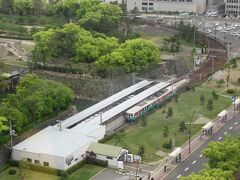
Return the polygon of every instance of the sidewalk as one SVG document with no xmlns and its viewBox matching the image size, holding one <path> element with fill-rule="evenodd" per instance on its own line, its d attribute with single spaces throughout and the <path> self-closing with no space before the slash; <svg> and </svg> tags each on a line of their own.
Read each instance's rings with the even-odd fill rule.
<svg viewBox="0 0 240 180">
<path fill-rule="evenodd" d="M 191 152 L 189 155 L 189 148 L 188 141 L 181 147 L 183 150 L 181 154 L 181 161 L 184 161 L 196 150 L 208 139 L 212 136 L 225 125 L 225 122 L 222 122 L 222 119 L 216 118 L 216 120 L 214 123 L 213 128 L 213 132 L 211 136 L 207 136 L 203 138 L 201 138 L 201 132 L 200 132 L 194 136 L 191 140 Z M 168 157 L 162 165 L 157 168 L 152 172 L 151 173 L 151 177 L 155 178 L 153 179 L 156 180 L 161 180 L 165 179 L 167 175 L 171 173 L 175 168 L 181 164 L 182 163 L 176 163 L 175 160 L 175 156 L 174 158 L 170 157 L 171 158 Z M 227 121 L 231 120 L 238 112 L 237 110 L 235 114 L 234 113 L 233 106 L 231 106 L 226 110 L 228 111 L 227 116 Z M 167 168 L 166 171 L 167 172 L 164 172 L 164 168 L 165 164 Z M 148 178 L 143 178 L 146 179 Z"/>
</svg>

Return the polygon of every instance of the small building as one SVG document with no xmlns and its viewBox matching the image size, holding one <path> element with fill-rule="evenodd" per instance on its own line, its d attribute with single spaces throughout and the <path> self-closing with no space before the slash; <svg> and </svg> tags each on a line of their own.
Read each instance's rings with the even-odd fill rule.
<svg viewBox="0 0 240 180">
<path fill-rule="evenodd" d="M 85 156 L 85 154 L 89 146 L 93 142 L 97 142 L 104 137 L 105 133 L 105 127 L 98 122 L 88 121 L 80 124 L 71 129 L 62 128 L 60 124 L 54 126 L 50 126 L 44 129 L 36 134 L 25 140 L 13 147 L 12 152 L 12 159 L 17 160 L 26 160 L 30 163 L 46 166 L 57 169 L 65 170 L 69 168 L 82 160 Z"/>
<path fill-rule="evenodd" d="M 221 111 L 217 116 L 218 117 L 222 120 L 221 121 L 225 122 L 227 120 L 227 116 L 228 112 L 225 110 Z"/>
<path fill-rule="evenodd" d="M 183 151 L 184 150 L 180 147 L 177 147 L 176 149 L 169 154 L 169 157 L 175 158 L 176 163 L 182 162 L 181 161 L 181 154 Z"/>
<path fill-rule="evenodd" d="M 203 126 L 202 131 L 203 129 L 203 134 L 206 135 L 212 135 L 213 129 L 213 125 L 215 125 L 211 122 L 208 122 L 207 124 Z"/>
<path fill-rule="evenodd" d="M 96 159 L 102 160 L 104 161 L 108 161 L 108 165 L 109 167 L 118 168 L 119 161 L 123 161 L 125 159 L 125 155 L 129 152 L 121 147 L 104 144 L 96 143 L 92 142 L 94 143 L 91 143 L 87 150 L 87 151 L 91 151 L 95 153 L 96 155 Z"/>
<path fill-rule="evenodd" d="M 235 105 L 236 110 L 240 110 L 240 99 L 239 98 L 234 101 L 236 102 L 233 102 L 233 105 Z"/>
</svg>

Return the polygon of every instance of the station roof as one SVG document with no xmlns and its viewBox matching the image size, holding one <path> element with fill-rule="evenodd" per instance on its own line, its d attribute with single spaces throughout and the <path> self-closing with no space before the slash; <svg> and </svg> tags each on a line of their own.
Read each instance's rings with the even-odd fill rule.
<svg viewBox="0 0 240 180">
<path fill-rule="evenodd" d="M 121 91 L 106 99 L 84 110 L 79 113 L 78 113 L 62 122 L 62 126 L 64 127 L 68 127 L 98 112 L 112 104 L 129 95 L 140 89 L 145 87 L 148 85 L 153 83 L 153 81 L 150 81 L 144 80 L 140 82 Z"/>
<path fill-rule="evenodd" d="M 216 116 L 221 117 L 222 117 L 226 115 L 227 115 L 228 112 L 225 110 L 222 111 Z"/>
<path fill-rule="evenodd" d="M 202 129 L 207 130 L 211 128 L 214 124 L 212 122 L 208 122 L 205 126 L 204 125 Z"/>
<path fill-rule="evenodd" d="M 133 97 L 118 105 L 107 111 L 102 114 L 102 122 L 105 122 L 119 114 L 123 112 L 140 102 L 152 95 L 161 90 L 165 88 L 171 84 L 165 82 L 161 82 L 149 88 Z"/>
<path fill-rule="evenodd" d="M 41 131 L 25 140 L 13 147 L 14 150 L 26 151 L 27 152 L 38 154 L 45 154 L 62 157 L 66 157 L 70 155 L 70 154 L 80 148 L 86 147 L 87 146 L 92 142 L 96 139 L 95 138 L 84 135 L 80 133 L 73 132 L 72 130 L 68 129 L 64 129 L 61 131 L 55 126 L 49 126 Z"/>
<path fill-rule="evenodd" d="M 94 143 L 91 143 L 87 150 L 89 151 L 93 151 L 96 154 L 107 156 L 114 157 L 116 158 L 120 155 L 123 148 L 121 147 L 104 144 L 96 143 L 92 142 Z"/>
<path fill-rule="evenodd" d="M 183 150 L 181 147 L 178 147 L 168 155 L 171 157 L 175 157 L 179 155 Z"/>
</svg>

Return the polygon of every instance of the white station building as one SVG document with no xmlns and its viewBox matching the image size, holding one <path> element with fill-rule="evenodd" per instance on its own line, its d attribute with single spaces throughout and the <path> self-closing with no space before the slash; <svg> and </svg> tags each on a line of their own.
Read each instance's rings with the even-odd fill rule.
<svg viewBox="0 0 240 180">
<path fill-rule="evenodd" d="M 97 155 L 97 158 L 103 160 L 108 160 L 109 166 L 118 167 L 119 162 L 118 161 L 119 157 L 127 151 L 119 147 L 114 147 L 107 145 L 101 145 L 96 143 L 104 137 L 109 130 L 114 130 L 125 122 L 124 115 L 125 111 L 170 85 L 170 83 L 162 82 L 152 85 L 153 82 L 144 80 L 104 100 L 69 118 L 53 126 L 48 127 L 16 145 L 12 149 L 12 159 L 17 160 L 26 160 L 30 163 L 37 164 L 63 170 L 65 170 L 84 159 L 86 151 L 94 150 Z"/>
<path fill-rule="evenodd" d="M 128 10 L 132 10 L 135 8 L 136 8 L 141 12 L 187 12 L 191 13 L 191 12 L 199 14 L 201 14 L 206 11 L 207 7 L 207 0 L 128 0 L 127 3 L 127 8 Z"/>
</svg>

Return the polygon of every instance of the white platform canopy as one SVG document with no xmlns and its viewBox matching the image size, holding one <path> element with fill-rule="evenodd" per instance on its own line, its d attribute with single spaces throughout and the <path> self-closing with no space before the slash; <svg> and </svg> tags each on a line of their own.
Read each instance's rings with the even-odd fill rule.
<svg viewBox="0 0 240 180">
<path fill-rule="evenodd" d="M 107 107 L 123 98 L 128 96 L 137 91 L 153 83 L 153 81 L 150 81 L 144 80 L 132 86 L 121 91 L 106 99 L 84 110 L 67 119 L 62 122 L 62 127 L 64 127 L 66 128 L 84 119 L 93 115 L 97 112 L 98 112 Z"/>
<path fill-rule="evenodd" d="M 183 149 L 180 147 L 178 147 L 168 155 L 171 157 L 177 157 L 181 152 L 182 154 Z"/>
<path fill-rule="evenodd" d="M 225 110 L 222 111 L 216 116 L 221 117 L 225 117 L 223 116 L 227 115 L 228 112 Z"/>
<path fill-rule="evenodd" d="M 234 104 L 236 105 L 240 104 L 240 99 L 239 98 L 235 100 L 235 103 L 233 101 L 233 106 Z"/>
<path fill-rule="evenodd" d="M 214 124 L 211 122 L 209 122 L 201 128 L 204 130 L 207 130 L 211 128 Z"/>
</svg>

